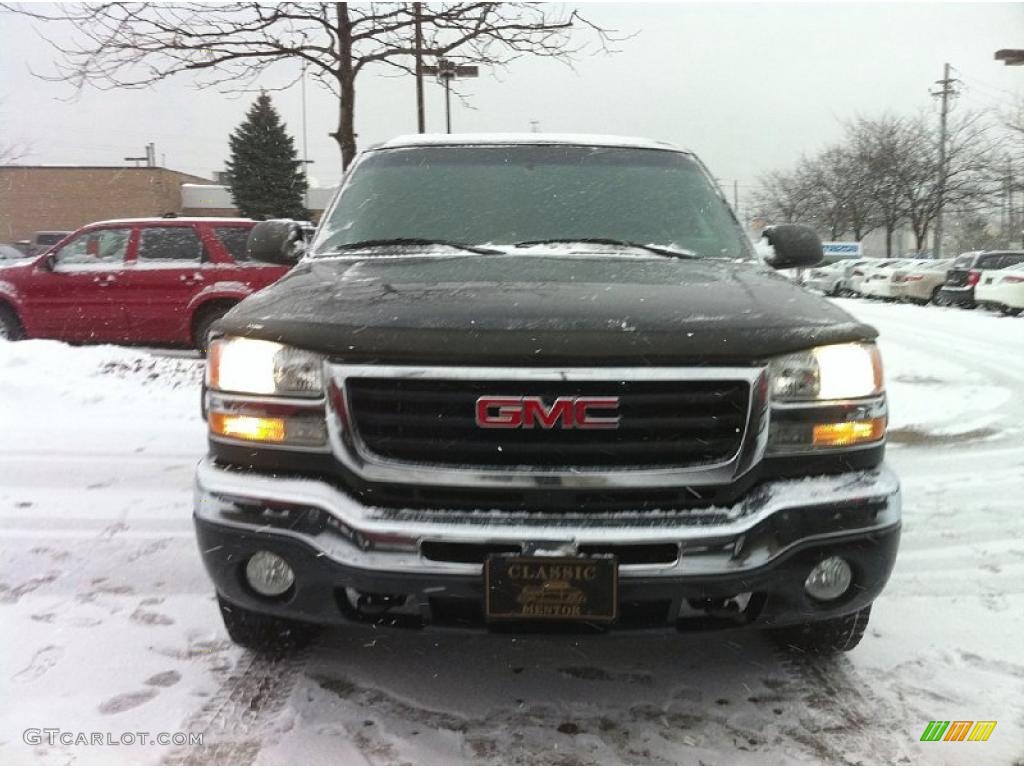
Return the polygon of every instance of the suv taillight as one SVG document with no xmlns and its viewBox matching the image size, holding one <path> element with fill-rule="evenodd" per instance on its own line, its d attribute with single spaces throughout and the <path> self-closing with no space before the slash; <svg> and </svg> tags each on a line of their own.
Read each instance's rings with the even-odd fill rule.
<svg viewBox="0 0 1024 768">
<path fill-rule="evenodd" d="M 1007 283 L 1024 283 L 1024 276 L 1015 276 L 1007 275 L 1002 278 L 1002 282 Z"/>
<path fill-rule="evenodd" d="M 967 280 L 967 286 L 973 286 L 977 285 L 980 280 L 981 272 L 977 270 L 970 270 Z"/>
</svg>

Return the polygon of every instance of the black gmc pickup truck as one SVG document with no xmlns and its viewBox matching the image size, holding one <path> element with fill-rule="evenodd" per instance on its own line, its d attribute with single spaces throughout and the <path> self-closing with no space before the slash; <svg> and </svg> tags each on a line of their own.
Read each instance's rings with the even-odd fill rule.
<svg viewBox="0 0 1024 768">
<path fill-rule="evenodd" d="M 215 326 L 203 394 L 210 452 L 197 469 L 194 524 L 230 636 L 242 645 L 279 651 L 306 642 L 321 625 L 369 622 L 417 628 L 440 625 L 497 630 L 757 627 L 809 652 L 831 653 L 855 647 L 894 564 L 900 532 L 900 484 L 883 463 L 887 406 L 875 330 L 777 274 L 773 268 L 810 266 L 821 259 L 821 243 L 811 230 L 790 224 L 767 230 L 775 255 L 761 260 L 705 168 L 693 154 L 661 143 L 605 137 L 527 135 L 402 137 L 364 152 L 347 174 L 307 251 L 295 222 L 262 222 L 250 234 L 249 250 L 261 260 L 300 261 L 281 281 L 243 301 Z"/>
</svg>

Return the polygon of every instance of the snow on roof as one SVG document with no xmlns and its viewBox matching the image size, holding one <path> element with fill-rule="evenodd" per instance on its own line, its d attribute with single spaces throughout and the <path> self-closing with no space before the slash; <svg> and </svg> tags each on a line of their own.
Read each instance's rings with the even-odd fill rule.
<svg viewBox="0 0 1024 768">
<path fill-rule="evenodd" d="M 253 219 L 237 217 L 206 217 L 202 216 L 196 217 L 174 216 L 155 216 L 151 217 L 127 218 L 104 220 L 91 223 L 85 226 L 120 224 L 149 223 L 153 224 L 181 222 L 191 223 L 200 222 L 245 223 L 252 223 Z"/>
<path fill-rule="evenodd" d="M 555 144 L 612 147 L 625 147 L 679 151 L 687 151 L 668 143 L 644 138 L 593 134 L 523 133 L 435 134 L 411 134 L 399 136 L 375 146 L 371 149 L 387 149 L 404 147 L 430 145 L 435 146 L 466 145 L 548 144 Z"/>
</svg>

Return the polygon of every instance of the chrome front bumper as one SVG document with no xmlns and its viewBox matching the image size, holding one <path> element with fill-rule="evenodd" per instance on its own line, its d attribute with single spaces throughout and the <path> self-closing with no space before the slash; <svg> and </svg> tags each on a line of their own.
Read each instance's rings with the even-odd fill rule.
<svg viewBox="0 0 1024 768">
<path fill-rule="evenodd" d="M 506 545 L 521 551 L 557 549 L 569 553 L 581 547 L 676 544 L 678 554 L 673 561 L 621 564 L 621 578 L 666 579 L 738 574 L 759 569 L 795 549 L 840 538 L 847 539 L 898 528 L 902 514 L 898 479 L 887 467 L 836 475 L 764 482 L 732 506 L 658 512 L 579 512 L 551 513 L 492 511 L 403 510 L 368 507 L 323 480 L 280 477 L 223 468 L 207 457 L 198 465 L 195 493 L 195 524 L 250 537 L 258 534 L 307 546 L 336 565 L 367 572 L 429 576 L 480 575 L 481 563 L 448 561 L 424 556 L 423 543 Z M 273 523 L 276 516 L 301 507 L 326 517 L 327 526 L 319 533 L 302 532 Z"/>
</svg>

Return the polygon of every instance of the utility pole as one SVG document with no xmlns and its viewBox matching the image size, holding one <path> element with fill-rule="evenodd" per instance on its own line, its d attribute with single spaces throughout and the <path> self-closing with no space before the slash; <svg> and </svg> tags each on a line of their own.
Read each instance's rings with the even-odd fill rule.
<svg viewBox="0 0 1024 768">
<path fill-rule="evenodd" d="M 1013 248 L 1015 237 L 1015 224 L 1016 222 L 1014 204 L 1014 196 L 1012 158 L 1007 156 L 1006 184 L 1005 186 L 1006 192 L 1007 227 L 1006 234 L 1007 247 Z"/>
<path fill-rule="evenodd" d="M 422 10 L 420 2 L 413 2 L 414 9 L 415 33 L 414 45 L 417 115 L 417 129 L 420 134 L 425 133 L 425 114 L 423 80 L 422 45 Z"/>
<path fill-rule="evenodd" d="M 934 238 L 933 258 L 938 259 L 942 257 L 943 218 L 943 210 L 945 193 L 947 164 L 946 154 L 947 136 L 947 122 L 949 107 L 949 97 L 956 94 L 952 84 L 958 82 L 951 77 L 952 66 L 947 61 L 944 65 L 943 78 L 935 82 L 941 86 L 940 91 L 933 91 L 932 95 L 941 98 L 938 176 L 938 188 L 937 211 L 935 223 Z"/>
<path fill-rule="evenodd" d="M 738 184 L 738 180 L 734 180 L 733 187 L 733 205 L 734 211 L 737 217 L 739 217 L 739 201 Z"/>
</svg>

